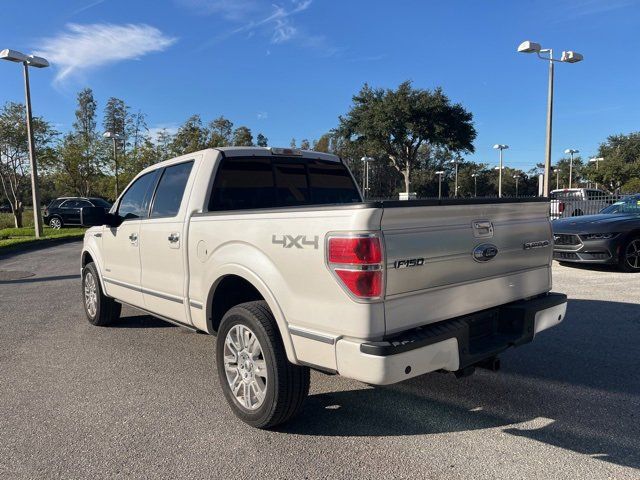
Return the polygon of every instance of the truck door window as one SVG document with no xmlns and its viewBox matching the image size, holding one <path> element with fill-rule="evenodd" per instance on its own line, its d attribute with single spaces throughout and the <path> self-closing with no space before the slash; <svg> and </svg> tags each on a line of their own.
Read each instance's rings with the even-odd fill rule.
<svg viewBox="0 0 640 480">
<path fill-rule="evenodd" d="M 186 162 L 175 165 L 166 167 L 158 183 L 151 211 L 151 218 L 176 216 L 180 208 L 185 189 L 194 162 Z"/>
<path fill-rule="evenodd" d="M 133 219 L 147 216 L 149 201 L 151 192 L 155 183 L 157 170 L 139 177 L 128 189 L 122 197 L 118 206 L 117 215 L 123 220 Z"/>
</svg>

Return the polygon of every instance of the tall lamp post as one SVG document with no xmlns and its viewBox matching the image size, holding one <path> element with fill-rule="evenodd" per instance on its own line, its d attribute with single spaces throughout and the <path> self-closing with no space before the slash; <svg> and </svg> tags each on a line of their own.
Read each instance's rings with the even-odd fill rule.
<svg viewBox="0 0 640 480">
<path fill-rule="evenodd" d="M 435 173 L 437 174 L 439 178 L 438 189 L 438 198 L 441 199 L 442 189 L 442 181 L 443 175 L 446 173 L 443 171 L 436 171 Z"/>
<path fill-rule="evenodd" d="M 551 170 L 552 127 L 553 103 L 554 62 L 575 63 L 579 62 L 583 60 L 583 55 L 573 51 L 563 51 L 560 59 L 553 59 L 553 49 L 542 48 L 540 44 L 529 41 L 523 41 L 516 50 L 520 53 L 536 53 L 539 58 L 549 62 L 547 114 L 546 143 L 546 151 L 544 169 L 543 195 L 548 197 L 550 190 L 549 186 Z M 541 55 L 541 53 L 547 54 L 548 56 Z"/>
<path fill-rule="evenodd" d="M 508 145 L 502 144 L 495 144 L 492 148 L 499 150 L 499 188 L 498 197 L 501 198 L 502 196 L 502 172 L 504 167 L 503 166 L 503 150 L 507 149 L 510 147 Z"/>
<path fill-rule="evenodd" d="M 40 68 L 48 67 L 49 63 L 46 59 L 32 55 L 26 55 L 20 52 L 8 49 L 0 50 L 0 59 L 23 64 L 23 68 L 25 89 L 26 111 L 26 119 L 31 176 L 32 196 L 35 237 L 40 238 L 43 233 L 43 227 L 40 209 L 40 196 L 38 184 L 38 179 L 33 125 L 29 77 L 29 66 Z"/>
<path fill-rule="evenodd" d="M 103 134 L 104 138 L 112 139 L 113 145 L 114 174 L 115 176 L 115 196 L 114 200 L 118 198 L 119 190 L 118 168 L 117 153 L 117 141 L 122 137 L 118 134 L 110 131 L 108 131 Z"/>
<path fill-rule="evenodd" d="M 591 163 L 595 163 L 596 165 L 596 171 L 598 171 L 599 163 L 600 162 L 604 160 L 604 158 L 602 157 L 596 157 L 589 159 L 590 164 Z M 595 186 L 596 190 L 598 188 L 598 184 L 596 181 Z"/>
<path fill-rule="evenodd" d="M 575 149 L 566 149 L 563 153 L 570 155 L 569 177 L 569 188 L 572 188 L 572 175 L 573 165 L 574 155 L 575 153 L 579 153 L 579 150 Z"/>
<path fill-rule="evenodd" d="M 562 170 L 556 167 L 554 170 L 556 174 L 556 190 L 559 190 L 559 176 Z"/>
<path fill-rule="evenodd" d="M 369 163 L 375 160 L 374 158 L 365 156 L 360 159 L 363 163 L 363 194 L 364 198 L 367 198 L 367 193 L 370 189 L 369 184 Z"/>
<path fill-rule="evenodd" d="M 477 197 L 477 180 L 479 176 L 479 174 L 478 173 L 474 173 L 470 176 L 474 179 L 474 197 Z"/>
<path fill-rule="evenodd" d="M 458 196 L 458 166 L 460 162 L 460 158 L 456 158 L 456 159 L 450 161 L 455 165 L 455 172 L 454 191 L 454 197 L 457 198 Z"/>
<path fill-rule="evenodd" d="M 513 177 L 515 180 L 515 196 L 518 197 L 518 184 L 520 176 L 516 174 L 514 174 Z"/>
</svg>

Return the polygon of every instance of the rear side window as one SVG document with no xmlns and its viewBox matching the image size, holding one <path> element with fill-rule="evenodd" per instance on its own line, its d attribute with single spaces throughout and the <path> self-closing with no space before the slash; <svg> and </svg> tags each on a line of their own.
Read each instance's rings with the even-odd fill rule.
<svg viewBox="0 0 640 480">
<path fill-rule="evenodd" d="M 159 171 L 155 170 L 140 177 L 130 186 L 121 199 L 118 208 L 117 214 L 124 220 L 146 217 L 147 215 L 150 197 L 158 172 Z"/>
<path fill-rule="evenodd" d="M 209 211 L 253 209 L 309 205 L 356 203 L 361 201 L 359 193 L 346 167 L 340 162 L 294 158 L 274 158 L 238 158 L 224 159 L 218 171 L 210 198 Z"/>
<path fill-rule="evenodd" d="M 164 217 L 172 217 L 177 215 L 184 195 L 185 189 L 194 162 L 187 162 L 165 168 L 161 177 L 158 183 L 151 213 L 151 218 Z"/>
</svg>

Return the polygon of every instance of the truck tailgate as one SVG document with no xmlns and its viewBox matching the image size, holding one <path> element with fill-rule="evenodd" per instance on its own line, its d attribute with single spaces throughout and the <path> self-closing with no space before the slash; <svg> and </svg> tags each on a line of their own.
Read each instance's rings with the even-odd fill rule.
<svg viewBox="0 0 640 480">
<path fill-rule="evenodd" d="M 385 310 L 386 333 L 390 334 L 410 328 L 474 312 L 549 291 L 551 287 L 552 232 L 548 216 L 549 202 L 536 201 L 514 202 L 497 201 L 493 203 L 441 205 L 417 202 L 413 205 L 394 202 L 384 208 L 381 222 L 386 252 L 386 287 Z"/>
</svg>

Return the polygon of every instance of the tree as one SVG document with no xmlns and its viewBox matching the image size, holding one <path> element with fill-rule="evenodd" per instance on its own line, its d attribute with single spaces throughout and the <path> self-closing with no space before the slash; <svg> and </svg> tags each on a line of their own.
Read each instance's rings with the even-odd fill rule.
<svg viewBox="0 0 640 480">
<path fill-rule="evenodd" d="M 262 133 L 258 133 L 257 137 L 256 138 L 256 142 L 257 146 L 263 147 L 267 147 L 268 145 L 268 139 Z"/>
<path fill-rule="evenodd" d="M 319 139 L 314 141 L 313 143 L 312 150 L 325 153 L 329 153 L 330 149 L 331 134 L 323 134 Z"/>
<path fill-rule="evenodd" d="M 100 137 L 97 131 L 96 113 L 97 105 L 91 89 L 87 88 L 79 92 L 77 96 L 77 108 L 75 114 L 76 118 L 73 124 L 73 131 L 66 134 L 58 147 L 56 156 L 51 158 L 50 162 L 41 161 L 41 165 L 52 173 L 55 184 L 67 194 L 72 194 L 80 196 L 88 196 L 94 193 L 96 180 L 101 173 L 101 168 L 103 164 L 104 154 Z"/>
<path fill-rule="evenodd" d="M 170 151 L 172 155 L 179 156 L 201 150 L 207 148 L 208 138 L 208 131 L 203 127 L 201 119 L 199 115 L 193 115 L 186 120 L 184 124 L 180 126 L 170 145 Z"/>
<path fill-rule="evenodd" d="M 559 188 L 569 188 L 570 167 L 571 159 L 566 157 L 560 159 L 553 168 L 551 181 L 552 189 L 554 189 L 557 183 Z M 580 156 L 574 156 L 573 163 L 571 170 L 571 184 L 572 188 L 579 188 L 580 184 L 583 180 L 583 175 L 582 175 L 584 167 Z M 559 168 L 559 175 L 557 171 Z"/>
<path fill-rule="evenodd" d="M 310 143 L 308 139 L 304 139 L 301 141 L 300 148 L 300 149 L 305 150 L 310 150 L 311 148 Z"/>
<path fill-rule="evenodd" d="M 209 123 L 209 137 L 208 146 L 212 148 L 230 146 L 233 141 L 233 137 L 232 133 L 233 129 L 233 123 L 229 120 L 222 116 L 221 116 Z"/>
<path fill-rule="evenodd" d="M 472 143 L 476 136 L 476 132 L 472 122 L 472 115 L 459 104 L 452 104 L 440 87 L 433 91 L 413 88 L 410 81 L 405 81 L 395 90 L 374 89 L 365 84 L 361 91 L 353 97 L 353 104 L 347 115 L 339 118 L 338 134 L 346 139 L 368 145 L 371 151 L 383 152 L 395 169 L 403 175 L 406 192 L 410 191 L 411 175 L 414 168 L 418 166 L 420 149 L 424 146 L 433 146 L 442 147 L 452 152 L 473 152 L 474 148 Z"/>
<path fill-rule="evenodd" d="M 23 227 L 22 215 L 24 208 L 23 203 L 29 189 L 29 161 L 28 138 L 25 120 L 26 116 L 26 111 L 23 104 L 8 102 L 0 110 L 0 182 L 4 194 L 10 204 L 14 217 L 14 223 L 17 228 Z M 47 122 L 40 117 L 34 117 L 32 123 L 36 150 L 39 160 L 46 161 L 51 154 L 50 145 L 56 133 Z"/>
<path fill-rule="evenodd" d="M 248 127 L 244 126 L 240 126 L 234 131 L 233 136 L 233 146 L 253 146 L 253 137 L 251 131 Z"/>
<path fill-rule="evenodd" d="M 290 142 L 290 148 L 297 148 L 296 143 L 296 139 L 294 138 L 292 138 Z"/>
<path fill-rule="evenodd" d="M 104 112 L 103 124 L 104 130 L 118 136 L 119 140 L 116 140 L 116 150 L 118 143 L 121 145 L 120 155 L 112 153 L 110 156 L 113 167 L 113 171 L 116 197 L 119 192 L 119 168 L 125 157 L 127 150 L 129 129 L 127 128 L 129 108 L 123 100 L 114 97 L 110 97 L 107 101 Z M 105 139 L 104 151 L 111 151 L 114 139 Z"/>
<path fill-rule="evenodd" d="M 599 147 L 597 156 L 605 159 L 597 163 L 597 169 L 595 163 L 591 163 L 584 168 L 583 173 L 585 177 L 594 182 L 596 182 L 612 191 L 616 190 L 625 185 L 633 179 L 640 177 L 640 132 L 633 132 L 628 134 L 610 135 Z"/>
</svg>

